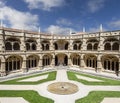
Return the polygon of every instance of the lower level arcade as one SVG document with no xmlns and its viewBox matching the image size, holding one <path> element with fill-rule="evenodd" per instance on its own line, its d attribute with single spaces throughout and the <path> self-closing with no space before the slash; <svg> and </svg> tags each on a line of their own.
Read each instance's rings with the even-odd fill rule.
<svg viewBox="0 0 120 103">
<path fill-rule="evenodd" d="M 38 69 L 43 68 L 47 66 L 57 66 L 61 65 L 66 66 L 72 66 L 79 67 L 81 69 L 91 69 L 97 71 L 95 72 L 100 72 L 104 71 L 116 74 L 117 76 L 119 75 L 120 67 L 120 58 L 118 56 L 112 55 L 102 55 L 88 54 L 84 54 L 80 55 L 76 53 L 69 54 L 63 53 L 60 53 L 56 54 L 45 54 L 41 56 L 42 55 L 31 55 L 25 56 L 15 55 L 11 55 L 7 57 L 5 58 L 7 59 L 2 58 L 0 59 L 2 59 L 0 63 L 0 72 L 1 76 L 8 75 L 6 74 L 22 71 L 28 71 L 32 69 Z M 4 61 L 2 60 L 4 59 Z"/>
</svg>

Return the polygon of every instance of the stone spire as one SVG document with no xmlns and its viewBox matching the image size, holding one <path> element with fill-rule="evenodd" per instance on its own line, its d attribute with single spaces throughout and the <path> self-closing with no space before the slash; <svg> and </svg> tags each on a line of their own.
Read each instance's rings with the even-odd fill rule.
<svg viewBox="0 0 120 103">
<path fill-rule="evenodd" d="M 100 32 L 104 31 L 103 30 L 103 27 L 101 23 L 100 25 Z"/>
<path fill-rule="evenodd" d="M 0 26 L 3 27 L 3 23 L 2 16 L 3 18 L 2 11 L 0 11 L 0 12 Z"/>
<path fill-rule="evenodd" d="M 40 26 L 38 31 L 40 34 L 41 31 Z"/>
<path fill-rule="evenodd" d="M 3 27 L 3 22 L 1 18 L 0 22 L 0 26 Z"/>
<path fill-rule="evenodd" d="M 85 27 L 83 27 L 83 33 L 85 33 Z"/>
<path fill-rule="evenodd" d="M 70 28 L 69 35 L 73 34 L 72 33 L 72 30 Z"/>
</svg>

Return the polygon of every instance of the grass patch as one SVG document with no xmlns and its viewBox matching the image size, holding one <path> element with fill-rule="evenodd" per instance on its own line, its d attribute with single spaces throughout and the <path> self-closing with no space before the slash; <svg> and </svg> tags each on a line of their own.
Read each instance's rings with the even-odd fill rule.
<svg viewBox="0 0 120 103">
<path fill-rule="evenodd" d="M 2 82 L 0 82 L 0 84 L 13 84 L 26 85 L 34 85 L 39 84 L 44 82 L 51 81 L 56 79 L 56 71 L 51 72 L 47 73 L 46 73 L 34 75 L 20 78 L 15 79 Z M 43 75 L 46 75 L 44 74 L 48 74 L 48 78 L 47 79 L 43 79 L 35 82 L 17 82 L 20 80 L 31 78 Z"/>
<path fill-rule="evenodd" d="M 29 91 L 27 90 L 16 91 L 8 90 L 0 90 L 0 97 L 22 97 L 30 103 L 54 103 L 54 101 L 45 97 L 39 95 L 36 91 L 30 90 Z"/>
<path fill-rule="evenodd" d="M 68 71 L 67 73 L 69 80 L 71 80 L 75 81 L 80 82 L 86 85 L 120 85 L 120 81 L 119 80 L 115 80 L 106 78 L 99 77 L 86 74 L 79 73 Z M 104 82 L 97 82 L 87 81 L 82 79 L 78 79 L 75 74 L 87 77 L 96 79 L 101 80 Z"/>
<path fill-rule="evenodd" d="M 89 93 L 88 96 L 85 97 L 81 99 L 76 100 L 76 102 L 74 103 L 101 103 L 104 98 L 107 97 L 119 97 L 120 99 L 120 92 L 112 91 L 93 91 Z"/>
</svg>

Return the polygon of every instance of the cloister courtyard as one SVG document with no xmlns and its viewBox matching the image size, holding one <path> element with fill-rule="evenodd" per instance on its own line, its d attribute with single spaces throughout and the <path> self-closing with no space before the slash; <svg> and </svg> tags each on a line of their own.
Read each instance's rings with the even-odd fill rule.
<svg viewBox="0 0 120 103">
<path fill-rule="evenodd" d="M 50 67 L 39 70 L 29 71 L 25 73 L 15 73 L 4 77 L 0 77 L 0 103 L 114 103 L 120 103 L 120 77 L 114 75 L 109 73 L 110 74 L 104 73 L 96 73 L 95 71 L 89 70 L 84 70 L 79 68 L 63 66 L 58 66 L 54 67 Z"/>
</svg>

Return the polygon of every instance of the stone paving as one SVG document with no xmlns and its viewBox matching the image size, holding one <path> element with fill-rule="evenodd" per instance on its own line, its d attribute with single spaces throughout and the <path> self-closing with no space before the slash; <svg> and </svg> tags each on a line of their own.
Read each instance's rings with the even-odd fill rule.
<svg viewBox="0 0 120 103">
<path fill-rule="evenodd" d="M 0 103 L 30 103 L 28 102 L 24 99 L 25 98 L 20 97 L 0 97 Z"/>
<path fill-rule="evenodd" d="M 104 98 L 102 102 L 100 103 L 120 103 L 120 98 Z"/>
<path fill-rule="evenodd" d="M 92 82 L 102 82 L 102 80 L 95 79 L 83 76 L 75 74 L 77 75 L 75 76 L 79 79 L 81 79 Z"/>
<path fill-rule="evenodd" d="M 56 80 L 48 82 L 43 83 L 38 85 L 0 85 L 0 90 L 34 90 L 38 92 L 41 96 L 47 97 L 52 99 L 56 102 L 53 103 L 75 103 L 75 100 L 78 99 L 82 98 L 88 95 L 89 92 L 94 91 L 98 91 L 96 90 L 103 91 L 120 91 L 120 86 L 93 86 L 95 85 L 91 86 L 85 85 L 81 83 L 74 81 L 68 80 L 66 72 L 68 70 L 63 69 L 65 70 L 62 69 L 61 70 L 57 70 L 57 75 Z M 55 83 L 56 82 L 67 82 L 72 83 L 78 86 L 78 90 L 79 88 L 78 92 L 74 93 L 75 94 L 65 95 L 61 95 L 50 93 L 47 89 L 48 85 L 53 84 L 51 83 Z M 108 103 L 112 103 L 110 102 L 105 102 Z M 18 103 L 17 100 L 16 103 Z"/>
<path fill-rule="evenodd" d="M 18 81 L 19 82 L 35 82 L 40 80 L 47 79 L 48 75 L 48 74 L 44 75 L 43 75 L 31 78 L 25 79 Z"/>
</svg>

